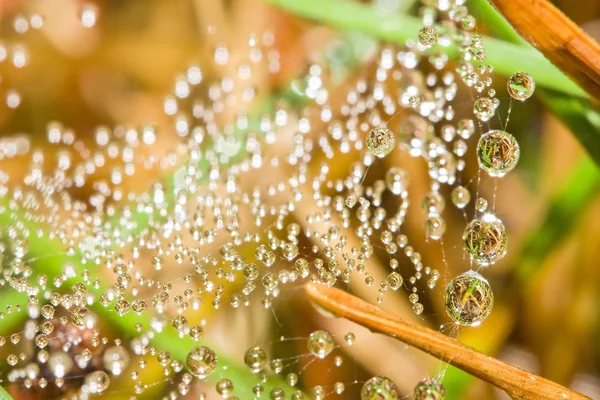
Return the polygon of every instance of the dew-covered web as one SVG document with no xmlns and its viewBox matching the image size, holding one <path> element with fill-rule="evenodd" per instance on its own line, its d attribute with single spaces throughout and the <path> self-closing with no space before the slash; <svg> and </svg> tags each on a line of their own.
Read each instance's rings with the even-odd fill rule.
<svg viewBox="0 0 600 400">
<path fill-rule="evenodd" d="M 79 128 L 50 119 L 28 133 L 16 128 L 1 137 L 0 263 L 2 300 L 0 332 L 1 384 L 15 396 L 86 398 L 97 395 L 137 398 L 283 398 L 442 399 L 446 365 L 397 341 L 335 316 L 311 303 L 303 287 L 307 282 L 336 287 L 410 320 L 458 338 L 460 326 L 477 326 L 492 312 L 492 286 L 480 273 L 507 254 L 506 228 L 494 212 L 497 179 L 513 169 L 520 155 L 517 142 L 494 117 L 501 100 L 492 87 L 492 66 L 485 64 L 485 49 L 469 9 L 461 2 L 427 2 L 416 7 L 425 27 L 403 46 L 380 43 L 359 34 L 328 33 L 329 41 L 301 60 L 302 72 L 286 77 L 284 66 L 292 53 L 271 29 L 252 33 L 242 40 L 199 18 L 197 30 L 212 47 L 202 62 L 185 61 L 149 121 L 117 112 L 118 124 L 95 123 Z M 38 61 L 26 38 L 44 30 L 58 14 L 47 9 L 25 10 L 10 17 L 13 31 L 0 46 L 0 55 L 8 71 L 2 71 L 4 109 L 10 116 L 29 104 L 19 73 Z M 98 26 L 112 11 L 91 3 L 77 8 L 79 34 L 96 41 L 105 29 Z M 519 73 L 509 80 L 510 106 L 531 96 L 535 84 L 528 74 Z M 314 34 L 314 27 L 304 27 L 300 35 Z M 254 86 L 261 78 L 266 88 Z"/>
</svg>

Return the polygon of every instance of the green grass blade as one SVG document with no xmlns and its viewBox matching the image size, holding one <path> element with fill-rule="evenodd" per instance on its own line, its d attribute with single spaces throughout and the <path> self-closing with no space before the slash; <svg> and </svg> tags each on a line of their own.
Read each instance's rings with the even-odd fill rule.
<svg viewBox="0 0 600 400">
<path fill-rule="evenodd" d="M 590 158 L 584 158 L 573 170 L 569 179 L 563 187 L 553 198 L 540 225 L 530 233 L 523 248 L 519 263 L 515 268 L 515 273 L 519 284 L 524 284 L 530 281 L 539 270 L 548 254 L 571 232 L 593 199 L 597 196 L 600 189 L 600 172 L 597 165 Z M 585 117 L 570 119 L 577 109 L 569 109 L 559 96 L 548 96 L 544 101 L 555 113 L 573 129 L 583 129 L 589 133 L 593 126 Z M 594 112 L 594 118 L 600 118 L 599 112 Z M 600 128 L 600 124 L 595 127 L 597 133 Z"/>
<path fill-rule="evenodd" d="M 338 0 L 264 0 L 267 2 L 301 17 L 311 19 L 341 29 L 355 30 L 362 31 L 385 41 L 401 45 L 405 44 L 406 40 L 416 40 L 418 32 L 423 26 L 422 21 L 415 17 L 399 14 L 380 14 L 371 6 L 354 1 Z M 585 92 L 545 58 L 542 54 L 530 45 L 523 46 L 510 43 L 490 37 L 484 37 L 483 41 L 487 53 L 486 63 L 494 65 L 495 71 L 508 76 L 518 71 L 535 71 L 535 78 L 538 85 L 572 95 L 583 97 L 588 97 Z M 458 57 L 458 49 L 454 47 L 447 47 L 442 50 L 450 57 Z"/>
<path fill-rule="evenodd" d="M 0 387 L 0 400 L 13 400 L 12 396 L 1 386 Z"/>
<path fill-rule="evenodd" d="M 540 99 L 543 104 L 570 129 L 570 130 L 596 164 L 597 167 L 600 166 L 600 113 L 588 101 L 563 95 L 564 94 L 548 91 L 540 91 Z"/>
</svg>

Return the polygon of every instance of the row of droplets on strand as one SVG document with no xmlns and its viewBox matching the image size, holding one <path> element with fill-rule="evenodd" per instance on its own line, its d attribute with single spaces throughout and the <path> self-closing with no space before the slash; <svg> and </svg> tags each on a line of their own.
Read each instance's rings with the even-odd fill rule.
<svg viewBox="0 0 600 400">
<path fill-rule="evenodd" d="M 490 315 L 493 305 L 493 294 L 489 282 L 476 271 L 470 270 L 449 281 L 444 298 L 447 313 L 456 324 L 462 326 L 478 326 Z M 507 252 L 507 235 L 502 221 L 488 210 L 487 202 L 482 198 L 476 198 L 476 217 L 467 224 L 463 236 L 463 246 L 472 261 L 479 267 L 487 267 L 499 261 Z M 503 130 L 489 130 L 480 137 L 477 146 L 477 157 L 480 168 L 492 177 L 500 178 L 513 169 L 518 162 L 520 149 L 514 136 Z M 440 215 L 444 208 L 444 200 L 438 191 L 439 183 L 453 183 L 452 174 L 449 179 L 446 174 L 433 173 L 430 167 L 430 175 L 436 181 L 423 201 L 423 207 L 429 215 L 425 223 L 426 236 L 433 240 L 440 240 L 445 233 L 445 223 Z M 420 147 L 428 141 L 423 139 L 429 129 L 427 122 L 419 117 L 408 116 L 399 132 L 400 144 L 409 148 L 409 154 L 419 156 L 423 154 Z M 505 125 L 508 125 L 513 100 L 524 101 L 531 97 L 535 89 L 534 79 L 527 73 L 517 72 L 508 79 L 507 88 L 511 101 Z M 367 139 L 367 148 L 378 157 L 384 157 L 395 148 L 396 135 L 384 125 L 371 131 Z M 491 119 L 500 103 L 495 97 L 495 90 L 489 89 L 488 96 L 475 99 L 473 111 L 480 124 Z M 418 384 L 413 395 L 415 399 L 444 399 L 444 390 L 439 377 Z M 419 43 L 427 48 L 437 44 L 439 33 L 436 27 L 429 25 L 421 29 L 418 36 Z M 461 185 L 452 190 L 452 201 L 459 208 L 464 208 L 470 201 L 470 192 Z M 463 64 L 458 68 L 466 85 L 470 87 L 477 83 L 482 83 L 481 77 L 476 72 L 469 72 L 468 64 Z M 464 55 L 470 54 L 479 61 L 484 61 L 485 55 L 480 38 L 474 37 Z M 471 131 L 461 135 L 466 139 L 474 132 L 473 120 L 461 121 L 459 132 Z M 441 137 L 450 142 L 455 134 L 451 126 L 441 128 Z M 459 146 L 454 145 L 454 154 L 459 157 L 466 152 L 466 144 L 461 141 Z M 409 104 L 416 109 L 422 100 L 416 94 L 409 97 Z M 440 160 L 440 154 L 432 155 L 429 151 L 429 156 L 441 165 L 449 165 L 448 160 Z M 482 64 L 478 71 L 485 73 L 487 68 Z M 491 78 L 487 77 L 486 86 L 491 86 Z M 406 135 L 406 132 L 417 132 L 416 136 Z M 481 93 L 484 86 L 480 85 L 476 90 Z M 394 390 L 387 387 L 382 391 L 389 392 Z M 412 129 L 405 129 L 406 124 L 411 125 Z"/>
<path fill-rule="evenodd" d="M 203 79 L 199 67 L 191 67 L 175 81 L 174 92 L 165 99 L 165 113 L 173 118 L 174 129 L 185 145 L 164 157 L 134 158 L 134 148 L 155 143 L 155 129 L 97 129 L 95 142 L 102 150 L 97 153 L 84 147 L 71 131 L 55 123 L 48 128 L 49 142 L 72 149 L 83 161 L 78 164 L 68 150 L 58 154 L 55 175 L 45 176 L 42 153 L 34 152 L 32 169 L 24 184 L 33 192 L 14 191 L 11 198 L 27 211 L 26 218 L 50 226 L 51 233 L 40 233 L 66 243 L 68 256 L 80 256 L 84 264 L 103 264 L 114 273 L 117 283 L 96 298 L 87 287 L 101 288 L 93 273 L 69 269 L 49 282 L 43 274 L 30 283 L 27 228 L 17 222 L 6 229 L 8 248 L 1 253 L 12 266 L 5 270 L 3 284 L 31 295 L 28 311 L 34 323 L 20 335 L 11 335 L 10 344 L 17 345 L 21 337 L 32 338 L 37 350 L 35 361 L 20 368 L 20 363 L 31 359 L 24 353 L 6 358 L 13 368 L 10 381 L 23 381 L 26 387 L 47 387 L 47 372 L 61 388 L 69 376 L 85 376 L 80 397 L 107 390 L 111 376 L 118 376 L 130 361 L 127 356 L 154 357 L 177 382 L 175 393 L 185 397 L 193 383 L 190 374 L 202 380 L 211 378 L 220 361 L 210 346 L 198 346 L 189 352 L 185 365 L 146 343 L 146 331 L 171 329 L 200 341 L 205 325 L 191 323 L 194 318 L 188 311 L 200 308 L 206 295 L 212 296 L 211 306 L 220 309 L 227 295 L 223 284 L 244 277 L 243 290 L 229 295 L 232 308 L 246 306 L 258 287 L 265 291 L 264 306 L 271 307 L 284 284 L 310 280 L 329 285 L 349 281 L 358 272 L 368 287 L 377 282 L 367 262 L 379 249 L 390 255 L 390 273 L 380 283 L 379 302 L 387 290 L 398 291 L 405 283 L 410 286 L 409 299 L 416 314 L 424 312 L 416 284 L 426 275 L 428 288 L 435 287 L 440 272 L 425 265 L 405 234 L 399 233 L 408 209 L 408 173 L 399 167 L 388 168 L 383 178 L 370 185 L 362 184 L 367 171 L 379 158 L 396 149 L 396 140 L 407 153 L 425 159 L 434 182 L 422 205 L 426 212 L 425 233 L 431 241 L 443 238 L 446 225 L 441 215 L 446 203 L 439 191 L 441 185 L 455 185 L 464 166 L 465 142 L 475 133 L 475 121 L 466 118 L 453 125 L 454 111 L 451 104 L 458 91 L 455 76 L 480 93 L 491 86 L 492 66 L 484 66 L 485 54 L 480 37 L 470 34 L 475 22 L 463 4 L 427 3 L 422 12 L 425 21 L 441 19 L 458 30 L 441 36 L 432 24 L 419 34 L 419 44 L 409 43 L 405 50 L 383 49 L 373 81 L 361 79 L 348 94 L 346 103 L 336 111 L 328 102 L 324 68 L 313 66 L 300 90 L 317 104 L 319 119 L 327 124 L 327 133 L 312 141 L 310 119 L 302 112 L 295 113 L 287 106 L 278 106 L 273 116 L 262 116 L 258 135 L 248 134 L 245 147 L 249 154 L 232 167 L 224 167 L 242 146 L 233 136 L 236 129 L 248 129 L 248 119 L 243 116 L 220 132 L 214 117 L 231 101 L 232 79 L 211 84 L 206 92 L 209 103 L 194 102 L 189 117 L 181 111 Z M 447 288 L 446 307 L 453 320 L 465 326 L 480 323 L 491 311 L 492 295 L 486 280 L 472 270 L 452 281 Z M 488 265 L 498 261 L 506 252 L 506 235 L 502 223 L 486 210 L 485 200 L 478 198 L 475 205 L 480 216 L 469 223 L 463 241 L 475 264 Z M 173 166 L 182 153 L 187 153 L 192 161 L 175 176 L 175 205 L 166 204 L 168 189 L 159 183 L 148 193 L 135 197 L 119 188 L 124 176 L 136 174 L 135 164 Z M 98 332 L 96 315 L 89 309 L 91 303 L 113 310 L 117 316 L 155 313 L 158 318 L 151 326 L 135 326 L 141 335 L 126 352 L 122 341 L 103 349 L 109 341 Z M 492 130 L 481 137 L 477 149 L 480 168 L 498 177 L 513 168 L 518 158 L 518 146 L 510 134 Z M 107 198 L 115 200 L 131 199 L 139 203 L 136 209 L 152 209 L 151 232 L 122 239 L 116 226 L 98 233 L 111 211 Z M 305 171 L 317 148 L 327 161 L 351 150 L 362 151 L 365 132 L 367 152 L 344 179 L 329 178 L 330 167 L 324 165 L 313 179 Z M 290 180 L 269 185 L 264 191 L 242 189 L 239 174 L 252 169 L 270 171 L 285 163 L 295 169 Z M 95 211 L 67 196 L 67 189 L 87 183 L 108 160 L 121 159 L 126 164 L 123 170 L 112 170 L 109 179 L 92 184 L 98 190 L 89 202 Z M 293 122 L 297 125 L 294 148 L 284 158 L 262 156 L 276 140 L 275 131 Z M 372 377 L 363 383 L 362 399 L 399 398 L 397 386 L 386 377 Z M 248 76 L 252 64 L 266 59 L 272 72 L 277 70 L 278 54 L 268 50 L 271 39 L 266 36 L 267 50 L 258 49 L 256 38 L 252 39 L 248 65 L 238 67 L 240 78 Z M 262 395 L 267 351 L 251 346 L 244 358 L 249 371 L 257 374 L 256 396 Z M 307 339 L 309 354 L 324 360 L 331 352 L 333 339 L 327 331 L 316 331 Z M 499 103 L 492 88 L 474 102 L 475 117 L 482 122 L 490 121 Z M 533 80 L 522 72 L 509 79 L 510 96 L 522 101 L 533 93 Z M 443 399 L 443 388 L 437 379 L 424 379 L 414 390 L 415 399 Z M 413 113 L 402 120 L 397 135 L 381 124 L 384 119 L 375 106 L 381 106 L 388 117 L 405 108 Z M 454 73 L 447 70 L 448 58 L 443 52 L 443 44 L 454 41 L 462 50 L 463 59 Z M 189 261 L 193 267 L 178 280 L 159 276 L 170 257 L 180 266 Z M 316 199 L 317 208 L 298 223 L 286 220 L 304 198 Z M 268 227 L 262 235 L 240 230 L 240 210 L 247 211 L 257 227 Z M 3 144 L 4 156 L 23 155 L 30 147 L 19 138 Z M 224 233 L 232 236 L 216 256 L 203 256 L 199 249 L 218 240 Z M 402 249 L 416 271 L 404 282 L 395 256 Z M 463 209 L 470 201 L 470 191 L 461 185 L 452 189 L 452 203 Z M 222 397 L 235 398 L 235 383 L 223 377 L 216 384 L 216 390 Z M 90 348 L 101 351 L 105 361 L 101 370 L 90 363 L 95 357 L 77 329 L 90 333 Z M 109 249 L 113 242 L 134 243 L 131 260 Z M 157 279 L 137 266 L 144 252 L 155 253 L 151 263 Z M 257 262 L 248 262 L 235 249 L 257 242 L 254 257 Z M 389 215 L 382 206 L 384 195 L 399 198 L 397 213 Z M 71 293 L 52 293 L 47 284 L 60 288 L 81 272 L 82 280 L 71 285 Z M 225 45 L 215 49 L 215 64 L 227 63 L 229 55 Z M 131 372 L 136 396 L 145 392 L 138 369 Z M 343 230 L 357 226 L 358 246 L 350 246 Z M 292 202 L 273 206 L 273 199 L 290 190 Z M 301 237 L 316 242 L 307 253 L 299 253 Z M 212 168 L 206 177 L 197 167 L 199 160 L 208 160 Z M 283 399 L 289 392 L 277 387 L 268 394 L 273 399 Z M 184 226 L 197 243 L 190 247 L 180 235 Z M 86 11 L 81 23 L 92 28 L 97 18 Z M 436 72 L 425 74 L 415 68 L 428 61 Z M 276 272 L 271 268 L 282 260 L 294 267 Z M 40 291 L 50 301 L 36 312 Z M 426 46 L 434 46 L 440 41 L 439 51 L 427 57 Z M 196 211 L 190 215 L 183 206 L 191 204 L 195 196 Z M 140 291 L 158 288 L 159 294 L 139 296 Z M 71 337 L 78 346 L 67 346 L 59 337 Z M 312 389 L 314 398 L 325 397 L 322 387 Z M 242 100 L 252 100 L 254 91 L 243 90 Z M 74 218 L 61 219 L 57 211 L 69 211 Z M 126 212 L 121 221 L 124 227 L 133 222 Z M 288 373 L 286 382 L 294 387 L 298 380 Z M 399 93 L 384 86 L 390 82 L 400 86 Z M 196 182 L 207 177 L 207 192 Z M 371 113 L 366 121 L 359 118 L 366 109 Z M 170 310 L 178 315 L 167 318 L 161 316 Z M 213 150 L 199 149 L 210 141 Z M 127 142 L 126 149 L 120 149 L 118 141 Z M 302 398 L 302 392 L 293 391 L 294 398 Z M 175 283 L 185 283 L 185 289 L 177 289 Z M 333 197 L 324 193 L 328 190 L 338 193 Z M 279 374 L 276 362 L 271 372 Z M 75 214 L 86 214 L 80 221 Z M 200 120 L 205 128 L 194 125 Z"/>
</svg>

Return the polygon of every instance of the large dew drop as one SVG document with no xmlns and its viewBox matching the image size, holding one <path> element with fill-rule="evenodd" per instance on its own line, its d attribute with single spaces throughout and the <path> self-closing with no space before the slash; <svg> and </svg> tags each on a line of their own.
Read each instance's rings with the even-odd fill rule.
<svg viewBox="0 0 600 400">
<path fill-rule="evenodd" d="M 521 101 L 525 101 L 532 96 L 535 90 L 535 82 L 533 78 L 528 74 L 524 72 L 517 72 L 508 79 L 507 84 L 507 89 L 509 94 L 513 99 Z"/>
<path fill-rule="evenodd" d="M 214 352 L 209 348 L 202 345 L 191 350 L 188 354 L 186 360 L 186 367 L 191 374 L 201 379 L 205 379 L 206 378 L 215 371 L 217 364 L 217 358 Z"/>
<path fill-rule="evenodd" d="M 325 358 L 329 354 L 330 354 L 334 347 L 334 340 L 332 335 L 328 332 L 323 330 L 313 332 L 309 337 L 308 342 L 308 349 L 310 353 L 319 358 Z"/>
<path fill-rule="evenodd" d="M 413 394 L 413 400 L 445 400 L 445 389 L 441 382 L 431 378 L 427 378 L 422 380 L 418 383 L 414 389 Z"/>
<path fill-rule="evenodd" d="M 425 26 L 420 30 L 418 35 L 418 39 L 421 44 L 426 47 L 430 47 L 437 43 L 439 36 L 439 32 L 435 27 L 431 26 Z"/>
<path fill-rule="evenodd" d="M 100 393 L 104 391 L 109 387 L 110 381 L 109 377 L 107 373 L 103 371 L 96 371 L 91 373 L 86 377 L 85 381 L 85 385 L 87 386 L 90 393 Z"/>
<path fill-rule="evenodd" d="M 475 271 L 469 271 L 458 276 L 449 283 L 446 289 L 445 296 L 445 305 L 448 315 L 452 318 L 455 323 L 465 326 L 477 326 L 489 316 L 493 307 L 493 294 L 490 286 L 487 280 Z"/>
<path fill-rule="evenodd" d="M 396 400 L 400 398 L 400 393 L 395 383 L 388 378 L 376 376 L 371 378 L 365 382 L 361 390 L 361 400 Z"/>
<path fill-rule="evenodd" d="M 247 350 L 244 357 L 244 361 L 246 365 L 252 372 L 257 373 L 264 369 L 266 367 L 267 359 L 267 354 L 262 348 L 257 346 Z"/>
<path fill-rule="evenodd" d="M 489 213 L 483 215 L 483 217 L 474 219 L 466 226 L 463 236 L 463 240 L 465 249 L 469 254 L 472 260 L 483 266 L 487 266 L 495 263 L 505 256 L 507 249 L 507 236 L 505 228 L 501 220 Z"/>
<path fill-rule="evenodd" d="M 519 159 L 520 154 L 520 150 L 517 140 L 510 134 L 500 130 L 492 130 L 481 136 L 477 146 L 477 151 L 479 166 L 491 176 L 497 177 L 501 177 L 512 170 L 516 165 Z"/>
<path fill-rule="evenodd" d="M 379 157 L 383 157 L 388 154 L 393 150 L 395 143 L 395 138 L 393 133 L 388 129 L 384 127 L 380 127 L 372 130 L 369 134 L 367 140 L 367 148 L 375 155 Z"/>
</svg>

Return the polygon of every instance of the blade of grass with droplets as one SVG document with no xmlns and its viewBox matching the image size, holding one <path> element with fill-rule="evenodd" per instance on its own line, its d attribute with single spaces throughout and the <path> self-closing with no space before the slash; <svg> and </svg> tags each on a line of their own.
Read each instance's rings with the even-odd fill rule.
<svg viewBox="0 0 600 400">
<path fill-rule="evenodd" d="M 372 6 L 355 1 L 337 0 L 264 0 L 269 3 L 299 16 L 327 24 L 340 29 L 359 30 L 386 41 L 397 44 L 404 45 L 407 40 L 415 40 L 423 24 L 418 18 L 400 14 L 386 14 L 378 13 Z M 520 70 L 536 71 L 537 85 L 580 97 L 587 97 L 587 93 L 578 86 L 544 57 L 541 53 L 531 46 L 520 46 L 490 37 L 484 37 L 483 42 L 486 48 L 486 63 L 494 65 L 495 71 L 508 76 Z M 450 46 L 444 48 L 444 52 L 450 57 L 458 57 L 458 48 Z M 432 50 L 437 51 L 436 46 Z"/>
</svg>

